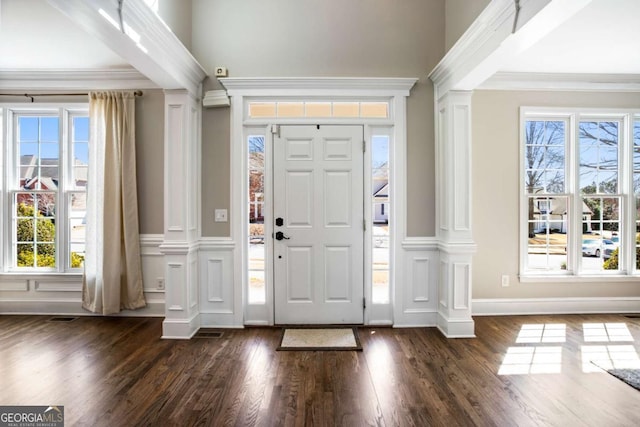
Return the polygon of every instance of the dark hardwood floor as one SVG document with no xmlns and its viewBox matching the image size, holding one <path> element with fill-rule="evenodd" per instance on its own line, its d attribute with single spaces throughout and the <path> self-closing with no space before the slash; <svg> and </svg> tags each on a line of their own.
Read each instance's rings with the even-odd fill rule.
<svg viewBox="0 0 640 427">
<path fill-rule="evenodd" d="M 637 360 L 640 347 L 640 319 L 618 315 L 576 315 L 564 316 L 475 317 L 477 338 L 447 340 L 434 328 L 423 329 L 359 328 L 363 352 L 277 352 L 281 329 L 270 328 L 224 329 L 222 337 L 184 341 L 161 340 L 161 319 L 85 317 L 69 322 L 54 322 L 43 316 L 0 316 L 0 405 L 65 405 L 66 426 L 254 426 L 349 426 L 372 425 L 401 426 L 459 425 L 504 426 L 640 426 L 640 392 L 599 369 L 584 355 L 606 362 L 612 359 Z M 539 325 L 551 325 L 544 332 Z"/>
</svg>

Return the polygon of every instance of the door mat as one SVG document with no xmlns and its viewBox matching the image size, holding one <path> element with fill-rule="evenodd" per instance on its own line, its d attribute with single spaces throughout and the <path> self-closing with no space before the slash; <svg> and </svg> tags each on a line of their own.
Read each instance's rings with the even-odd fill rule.
<svg viewBox="0 0 640 427">
<path fill-rule="evenodd" d="M 362 347 L 357 332 L 357 328 L 346 328 L 342 327 L 334 328 L 319 328 L 305 327 L 303 328 L 284 328 L 279 347 L 276 349 L 280 351 L 362 351 Z"/>
</svg>

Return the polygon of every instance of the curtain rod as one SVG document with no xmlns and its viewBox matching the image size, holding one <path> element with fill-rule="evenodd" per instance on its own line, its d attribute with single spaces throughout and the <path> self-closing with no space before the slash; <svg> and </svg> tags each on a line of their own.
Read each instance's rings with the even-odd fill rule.
<svg viewBox="0 0 640 427">
<path fill-rule="evenodd" d="M 51 96 L 88 96 L 88 93 L 46 93 L 30 94 L 26 93 L 22 94 L 14 93 L 0 93 L 0 96 L 6 96 L 25 97 L 30 98 L 32 103 L 34 102 L 34 97 Z M 137 90 L 133 92 L 135 96 L 142 96 L 143 92 L 141 90 Z"/>
</svg>

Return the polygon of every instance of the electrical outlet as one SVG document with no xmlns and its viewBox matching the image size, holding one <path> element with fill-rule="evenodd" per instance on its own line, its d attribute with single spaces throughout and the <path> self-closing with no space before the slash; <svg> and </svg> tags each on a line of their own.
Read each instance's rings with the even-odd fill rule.
<svg viewBox="0 0 640 427">
<path fill-rule="evenodd" d="M 164 280 L 162 277 L 158 277 L 157 280 L 157 289 L 159 290 L 163 290 L 165 289 L 165 285 Z"/>
<path fill-rule="evenodd" d="M 509 276 L 507 275 L 502 275 L 501 281 L 502 287 L 509 287 L 510 285 L 509 280 Z"/>
</svg>

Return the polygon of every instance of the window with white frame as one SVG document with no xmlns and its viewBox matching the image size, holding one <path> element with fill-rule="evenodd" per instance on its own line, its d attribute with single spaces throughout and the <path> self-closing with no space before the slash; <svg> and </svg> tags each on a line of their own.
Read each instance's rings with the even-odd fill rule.
<svg viewBox="0 0 640 427">
<path fill-rule="evenodd" d="M 633 275 L 639 271 L 640 237 L 640 116 L 631 111 L 589 110 L 562 112 L 551 109 L 523 108 L 521 124 L 522 151 L 521 197 L 522 274 L 588 275 Z"/>
<path fill-rule="evenodd" d="M 2 109 L 3 147 L 2 207 L 4 220 L 2 224 L 3 243 L 2 272 L 45 273 L 79 272 L 83 266 L 85 249 L 85 222 L 89 140 L 89 122 L 87 105 L 76 105 L 71 107 L 44 105 L 7 107 Z"/>
</svg>

